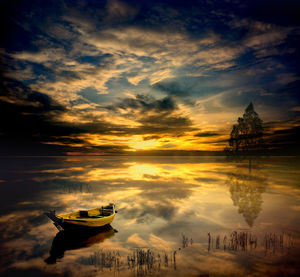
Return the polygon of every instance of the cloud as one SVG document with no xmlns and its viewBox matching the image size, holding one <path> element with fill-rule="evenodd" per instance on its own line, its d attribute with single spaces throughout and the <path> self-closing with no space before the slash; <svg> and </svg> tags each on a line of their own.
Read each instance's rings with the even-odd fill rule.
<svg viewBox="0 0 300 277">
<path fill-rule="evenodd" d="M 198 132 L 200 133 L 196 133 L 195 136 L 198 137 L 211 137 L 218 136 L 221 134 L 214 132 Z"/>
<path fill-rule="evenodd" d="M 255 102 L 266 119 L 296 116 L 295 107 L 299 106 L 296 92 L 298 87 L 296 70 L 298 66 L 297 27 L 292 24 L 284 24 L 275 20 L 265 20 L 246 10 L 243 5 L 215 6 L 215 2 L 203 2 L 200 8 L 192 3 L 160 2 L 150 3 L 112 0 L 104 2 L 81 1 L 71 4 L 65 1 L 55 5 L 48 3 L 43 10 L 39 4 L 29 3 L 19 8 L 8 5 L 7 13 L 3 12 L 3 21 L 15 36 L 10 36 L 4 31 L 5 42 L 0 52 L 4 76 L 24 83 L 29 90 L 48 97 L 57 106 L 62 107 L 64 111 L 52 110 L 46 113 L 35 110 L 36 117 L 60 129 L 57 136 L 53 130 L 47 143 L 54 143 L 56 138 L 69 136 L 72 140 L 76 134 L 80 134 L 80 140 L 88 145 L 111 146 L 113 141 L 126 149 L 126 144 L 116 137 L 120 134 L 138 145 L 148 137 L 160 136 L 147 144 L 159 147 L 170 144 L 179 147 L 189 145 L 199 130 L 226 130 L 235 116 L 234 114 L 251 101 Z M 22 106 L 40 106 L 39 100 L 29 101 L 20 96 L 14 97 L 8 94 L 0 96 L 3 103 Z M 163 142 L 163 136 L 172 136 L 170 143 Z M 279 103 L 283 103 L 289 113 L 277 112 L 283 110 Z M 23 110 L 20 115 L 28 120 L 29 115 Z M 184 136 L 186 140 L 179 143 L 175 138 Z M 107 142 L 97 138 L 100 134 L 106 136 Z M 67 144 L 65 140 L 57 141 L 62 147 Z M 283 99 L 278 99 L 281 89 Z M 81 144 L 69 141 L 73 146 Z"/>
<path fill-rule="evenodd" d="M 170 143 L 164 145 L 163 145 L 160 147 L 166 149 L 169 148 L 175 148 L 177 145 Z"/>
<path fill-rule="evenodd" d="M 159 91 L 180 97 L 187 96 L 194 85 L 184 82 L 168 81 L 170 79 L 175 79 L 182 74 L 188 76 L 202 76 L 206 73 L 215 70 L 227 70 L 236 66 L 236 59 L 251 48 L 256 51 L 255 55 L 261 55 L 266 49 L 283 42 L 292 28 L 280 28 L 273 25 L 247 19 L 235 20 L 230 26 L 236 29 L 241 28 L 247 28 L 251 31 L 242 39 L 240 44 L 229 43 L 225 45 L 217 30 L 202 33 L 199 37 L 193 36 L 183 29 L 179 29 L 175 31 L 168 31 L 164 29 L 151 28 L 141 24 L 133 25 L 128 24 L 120 25 L 111 23 L 99 28 L 96 14 L 101 17 L 104 22 L 119 16 L 121 20 L 135 17 L 139 10 L 125 2 L 115 1 L 108 1 L 106 8 L 108 12 L 107 17 L 97 8 L 89 19 L 85 13 L 79 13 L 74 7 L 64 18 L 64 24 L 60 23 L 59 31 L 65 27 L 66 32 L 72 32 L 74 36 L 70 41 L 70 52 L 60 46 L 48 48 L 42 47 L 36 52 L 18 52 L 11 55 L 14 59 L 39 63 L 52 70 L 55 76 L 56 81 L 40 80 L 32 82 L 31 88 L 50 95 L 62 104 L 67 105 L 69 101 L 75 101 L 79 96 L 75 93 L 92 86 L 101 94 L 109 94 L 112 99 L 117 93 L 111 85 L 126 78 L 129 83 L 122 82 L 122 90 L 131 89 L 135 86 L 145 90 L 145 85 L 149 84 Z"/>
<path fill-rule="evenodd" d="M 124 1 L 112 0 L 108 0 L 106 6 L 107 14 L 104 20 L 111 24 L 124 22 L 125 21 L 132 20 L 134 17 L 138 12 L 138 6 L 136 5 L 134 6 L 129 4 Z"/>
<path fill-rule="evenodd" d="M 43 63 L 49 61 L 59 61 L 65 54 L 63 49 L 59 48 L 45 48 L 38 52 L 21 52 L 13 54 L 11 54 L 11 57 L 15 59 L 24 60 L 33 62 L 38 63 Z"/>
<path fill-rule="evenodd" d="M 288 32 L 292 29 L 283 29 L 285 30 L 279 29 L 281 30 L 274 30 L 266 32 L 267 33 L 257 34 L 253 35 L 248 38 L 245 43 L 246 46 L 251 47 L 255 49 L 259 49 L 269 47 L 272 45 L 273 47 L 278 45 L 282 43 L 286 38 L 288 34 Z"/>
<path fill-rule="evenodd" d="M 162 138 L 160 136 L 156 135 L 147 135 L 149 136 L 145 136 L 144 135 L 143 140 L 149 140 Z"/>
<path fill-rule="evenodd" d="M 131 110 L 132 109 L 137 111 L 141 113 L 150 112 L 154 112 L 159 113 L 167 111 L 170 112 L 175 111 L 173 110 L 177 107 L 173 99 L 169 97 L 166 97 L 162 99 L 157 100 L 153 97 L 149 95 L 138 95 L 134 98 L 126 98 L 122 100 L 119 104 L 113 106 L 109 106 L 108 108 L 114 110 L 118 109 L 127 110 Z"/>
<path fill-rule="evenodd" d="M 132 129 L 132 133 L 149 134 L 166 134 L 181 135 L 185 132 L 193 129 L 192 124 L 189 118 L 181 115 L 180 110 L 174 100 L 170 97 L 165 97 L 158 100 L 151 96 L 137 95 L 136 98 L 125 98 L 120 102 L 112 106 L 108 106 L 107 109 L 111 110 L 116 113 L 134 120 L 141 124 L 136 129 Z"/>
<path fill-rule="evenodd" d="M 213 36 L 197 40 L 190 40 L 187 34 L 181 33 L 173 33 L 166 36 L 166 34 L 158 31 L 130 27 L 100 30 L 85 29 L 81 23 L 75 22 L 69 17 L 65 20 L 70 20 L 72 24 L 76 24 L 74 35 L 77 41 L 71 42 L 71 51 L 66 52 L 64 48 L 45 48 L 41 47 L 38 52 L 19 52 L 11 55 L 14 59 L 38 63 L 50 68 L 55 72 L 56 82 L 42 81 L 35 82 L 30 86 L 34 89 L 38 89 L 43 92 L 51 95 L 66 105 L 67 100 L 73 100 L 77 97 L 74 93 L 75 87 L 85 88 L 92 85 L 102 93 L 106 93 L 109 89 L 108 85 L 108 81 L 121 76 L 127 77 L 129 82 L 136 86 L 142 81 L 146 80 L 151 84 L 176 76 L 174 69 L 179 68 L 186 64 L 193 64 L 198 65 L 204 63 L 218 67 L 224 67 L 228 59 L 233 59 L 230 53 L 227 59 L 223 48 L 225 47 L 205 50 L 201 50 L 201 47 L 212 44 L 217 39 Z M 78 56 L 81 50 L 86 51 L 86 49 L 91 49 L 87 56 Z M 62 91 L 65 91 L 65 97 L 62 96 Z M 190 55 L 191 48 L 194 54 Z M 185 50 L 188 45 L 189 51 Z M 207 51 L 213 51 L 211 54 Z"/>
<path fill-rule="evenodd" d="M 192 123 L 187 117 L 181 115 L 177 105 L 173 99 L 169 97 L 157 99 L 151 96 L 139 95 L 134 98 L 125 98 L 113 106 L 108 106 L 100 112 L 88 104 L 81 103 L 76 100 L 72 110 L 60 105 L 47 95 L 33 91 L 22 83 L 7 79 L 2 88 L 6 91 L 0 98 L 2 115 L 10 118 L 9 122 L 1 126 L 0 133 L 4 134 L 1 138 L 4 148 L 8 145 L 7 151 L 11 150 L 15 142 L 19 145 L 15 151 L 19 151 L 23 147 L 28 151 L 52 151 L 62 153 L 74 151 L 108 153 L 118 153 L 129 149 L 129 145 L 138 145 L 137 139 L 144 140 L 142 136 L 154 138 L 154 134 L 177 136 L 183 136 L 186 131 L 193 130 Z M 165 141 L 161 141 L 161 145 L 166 145 Z M 79 105 L 82 111 L 78 114 Z M 120 133 L 125 140 L 120 139 Z M 85 95 L 86 91 L 82 91 L 82 95 Z M 170 147 L 171 143 L 164 147 Z M 102 134 L 102 139 L 98 136 Z"/>
<path fill-rule="evenodd" d="M 82 151 L 87 150 L 88 147 L 93 147 L 85 140 L 80 138 L 79 134 L 86 134 L 91 132 L 100 133 L 109 133 L 115 130 L 121 130 L 118 126 L 99 120 L 88 121 L 80 120 L 75 123 L 68 121 L 61 121 L 67 114 L 72 115 L 72 112 L 68 111 L 65 107 L 60 105 L 47 95 L 33 91 L 24 85 L 11 79 L 6 79 L 2 82 L 0 99 L 1 113 L 1 117 L 10 119 L 1 123 L 0 136 L 3 146 L 3 153 L 11 150 L 16 146 L 16 151 L 20 150 L 25 146 L 24 150 L 31 151 L 35 148 L 34 152 L 39 151 L 57 151 L 62 152 L 71 151 L 73 147 L 77 148 L 82 147 Z M 116 151 L 116 149 L 121 150 L 127 146 L 106 145 L 102 146 L 96 145 L 94 150 Z M 6 149 L 8 145 L 12 146 Z"/>
<path fill-rule="evenodd" d="M 270 149 L 274 150 L 274 149 L 278 151 L 278 153 L 292 154 L 292 153 L 296 154 L 300 152 L 299 143 L 298 144 L 300 133 L 300 124 L 299 120 L 291 120 L 284 122 L 270 122 L 266 124 L 264 139 L 266 142 L 266 146 Z"/>
<path fill-rule="evenodd" d="M 186 97 L 190 95 L 190 90 L 189 85 L 187 85 L 173 81 L 174 82 L 162 82 L 154 84 L 153 87 L 154 88 L 161 91 L 166 93 L 169 95 L 173 95 L 179 97 Z"/>
</svg>

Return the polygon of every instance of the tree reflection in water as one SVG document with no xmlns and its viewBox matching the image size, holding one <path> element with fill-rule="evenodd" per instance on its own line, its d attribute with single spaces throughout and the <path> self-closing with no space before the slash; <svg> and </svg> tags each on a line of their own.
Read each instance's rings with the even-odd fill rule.
<svg viewBox="0 0 300 277">
<path fill-rule="evenodd" d="M 238 167 L 236 172 L 232 172 L 228 174 L 228 178 L 226 182 L 230 187 L 230 191 L 232 200 L 234 205 L 238 207 L 238 212 L 243 215 L 244 219 L 251 228 L 253 225 L 255 220 L 261 211 L 263 202 L 262 197 L 262 193 L 265 192 L 267 185 L 267 179 L 261 171 L 261 165 L 258 159 L 253 161 L 249 159 L 248 167 Z"/>
<path fill-rule="evenodd" d="M 53 240 L 52 245 L 50 251 L 50 256 L 44 261 L 50 265 L 56 263 L 56 260 L 63 258 L 65 251 L 78 249 L 92 246 L 93 244 L 100 243 L 107 239 L 115 235 L 115 231 L 110 225 L 99 228 L 92 230 L 86 230 L 82 229 L 74 230 L 64 230 L 57 233 Z"/>
</svg>

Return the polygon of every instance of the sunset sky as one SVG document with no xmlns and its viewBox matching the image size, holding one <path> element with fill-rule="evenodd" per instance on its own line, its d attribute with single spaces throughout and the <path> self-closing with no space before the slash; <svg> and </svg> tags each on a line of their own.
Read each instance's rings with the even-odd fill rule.
<svg viewBox="0 0 300 277">
<path fill-rule="evenodd" d="M 271 147 L 282 149 L 299 148 L 298 140 L 300 125 L 299 67 L 300 3 L 292 0 L 282 1 L 188 1 L 119 1 L 115 0 L 99 1 L 30 1 L 2 0 L 0 4 L 1 38 L 0 52 L 1 74 L 0 101 L 0 152 L 7 154 L 88 154 L 130 153 L 141 150 L 221 150 L 226 146 L 232 126 L 251 101 L 263 122 L 267 141 Z"/>
</svg>

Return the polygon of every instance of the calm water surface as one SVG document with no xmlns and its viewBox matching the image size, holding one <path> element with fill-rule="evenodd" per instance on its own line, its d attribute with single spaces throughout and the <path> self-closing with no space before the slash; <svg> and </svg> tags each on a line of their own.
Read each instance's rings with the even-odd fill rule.
<svg viewBox="0 0 300 277">
<path fill-rule="evenodd" d="M 0 220 L 1 251 L 0 276 L 217 276 L 300 276 L 300 270 L 298 265 L 300 249 L 300 162 L 299 158 L 285 157 L 277 157 L 246 160 L 237 162 L 229 161 L 224 157 L 39 157 L 30 158 L 1 158 L 0 184 L 1 188 L 0 205 L 1 209 Z M 50 209 L 54 209 L 59 213 L 63 213 L 100 206 L 115 201 L 118 212 L 111 226 L 100 232 L 85 234 L 59 232 L 43 213 Z"/>
</svg>

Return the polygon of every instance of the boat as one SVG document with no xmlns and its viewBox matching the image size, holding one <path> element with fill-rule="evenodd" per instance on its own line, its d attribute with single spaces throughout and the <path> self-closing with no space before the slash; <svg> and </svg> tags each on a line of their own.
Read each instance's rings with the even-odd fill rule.
<svg viewBox="0 0 300 277">
<path fill-rule="evenodd" d="M 51 210 L 45 213 L 53 222 L 56 227 L 59 231 L 74 228 L 99 228 L 110 224 L 113 220 L 116 212 L 114 203 L 111 203 L 108 205 L 88 210 L 82 210 L 75 212 L 60 215 L 56 215 L 55 211 Z"/>
</svg>

